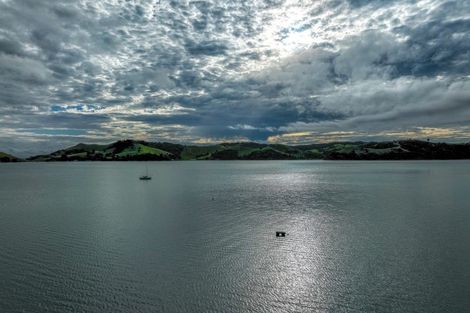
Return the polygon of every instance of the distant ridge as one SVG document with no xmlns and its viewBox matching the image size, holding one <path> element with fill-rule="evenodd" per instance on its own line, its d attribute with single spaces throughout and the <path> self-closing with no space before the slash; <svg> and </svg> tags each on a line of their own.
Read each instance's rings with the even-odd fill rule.
<svg viewBox="0 0 470 313">
<path fill-rule="evenodd" d="M 6 153 L 2 152 L 0 152 L 0 162 L 19 162 L 23 160 L 21 159 Z"/>
<path fill-rule="evenodd" d="M 443 159 L 470 159 L 470 144 L 458 144 L 434 143 L 426 141 L 412 140 L 381 142 L 345 142 L 291 146 L 279 144 L 263 144 L 251 142 L 225 143 L 204 146 L 184 145 L 162 142 L 152 142 L 128 140 L 124 140 L 104 145 L 81 143 L 77 145 L 45 155 L 32 156 L 26 161 L 104 161 L 183 160 L 298 160 L 315 159 L 338 160 L 420 160 Z"/>
</svg>

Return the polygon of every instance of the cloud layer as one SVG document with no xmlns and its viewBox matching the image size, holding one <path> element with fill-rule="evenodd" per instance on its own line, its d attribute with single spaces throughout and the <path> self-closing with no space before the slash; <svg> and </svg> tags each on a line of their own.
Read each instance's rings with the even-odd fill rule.
<svg viewBox="0 0 470 313">
<path fill-rule="evenodd" d="M 450 141 L 469 141 L 470 134 L 470 2 L 461 0 L 385 1 L 338 0 L 322 1 L 258 0 L 251 1 L 89 0 L 38 1 L 34 0 L 0 0 L 0 150 L 23 154 L 37 153 L 79 142 L 108 142 L 116 139 L 131 138 L 161 141 L 209 143 L 219 141 L 246 140 L 293 143 L 345 140 L 376 140 L 408 137 L 429 138 Z"/>
</svg>

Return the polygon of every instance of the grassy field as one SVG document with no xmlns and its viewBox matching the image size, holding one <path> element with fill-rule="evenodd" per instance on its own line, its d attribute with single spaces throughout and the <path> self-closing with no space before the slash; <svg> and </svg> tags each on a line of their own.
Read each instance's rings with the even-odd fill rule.
<svg viewBox="0 0 470 313">
<path fill-rule="evenodd" d="M 166 156 L 170 155 L 170 153 L 166 151 L 156 148 L 148 146 L 138 143 L 128 148 L 117 154 L 115 154 L 119 157 L 127 157 L 139 155 L 149 155 Z"/>
</svg>

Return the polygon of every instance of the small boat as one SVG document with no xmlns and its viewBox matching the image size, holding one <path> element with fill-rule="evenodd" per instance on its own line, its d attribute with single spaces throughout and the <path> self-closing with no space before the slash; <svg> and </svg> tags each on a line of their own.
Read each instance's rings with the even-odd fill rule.
<svg viewBox="0 0 470 313">
<path fill-rule="evenodd" d="M 139 177 L 140 180 L 150 180 L 152 179 L 151 176 L 148 175 L 148 167 L 146 163 L 146 174 L 142 176 Z"/>
</svg>

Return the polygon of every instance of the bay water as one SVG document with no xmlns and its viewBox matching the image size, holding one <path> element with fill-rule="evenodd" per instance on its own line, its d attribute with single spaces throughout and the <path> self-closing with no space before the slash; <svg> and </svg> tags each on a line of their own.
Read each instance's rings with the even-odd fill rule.
<svg viewBox="0 0 470 313">
<path fill-rule="evenodd" d="M 300 312 L 468 312 L 470 305 L 470 161 L 198 161 L 170 162 L 89 162 L 0 164 L 0 312 Z M 147 168 L 152 181 L 140 181 Z M 275 231 L 287 231 L 287 237 L 275 237 Z"/>
</svg>

